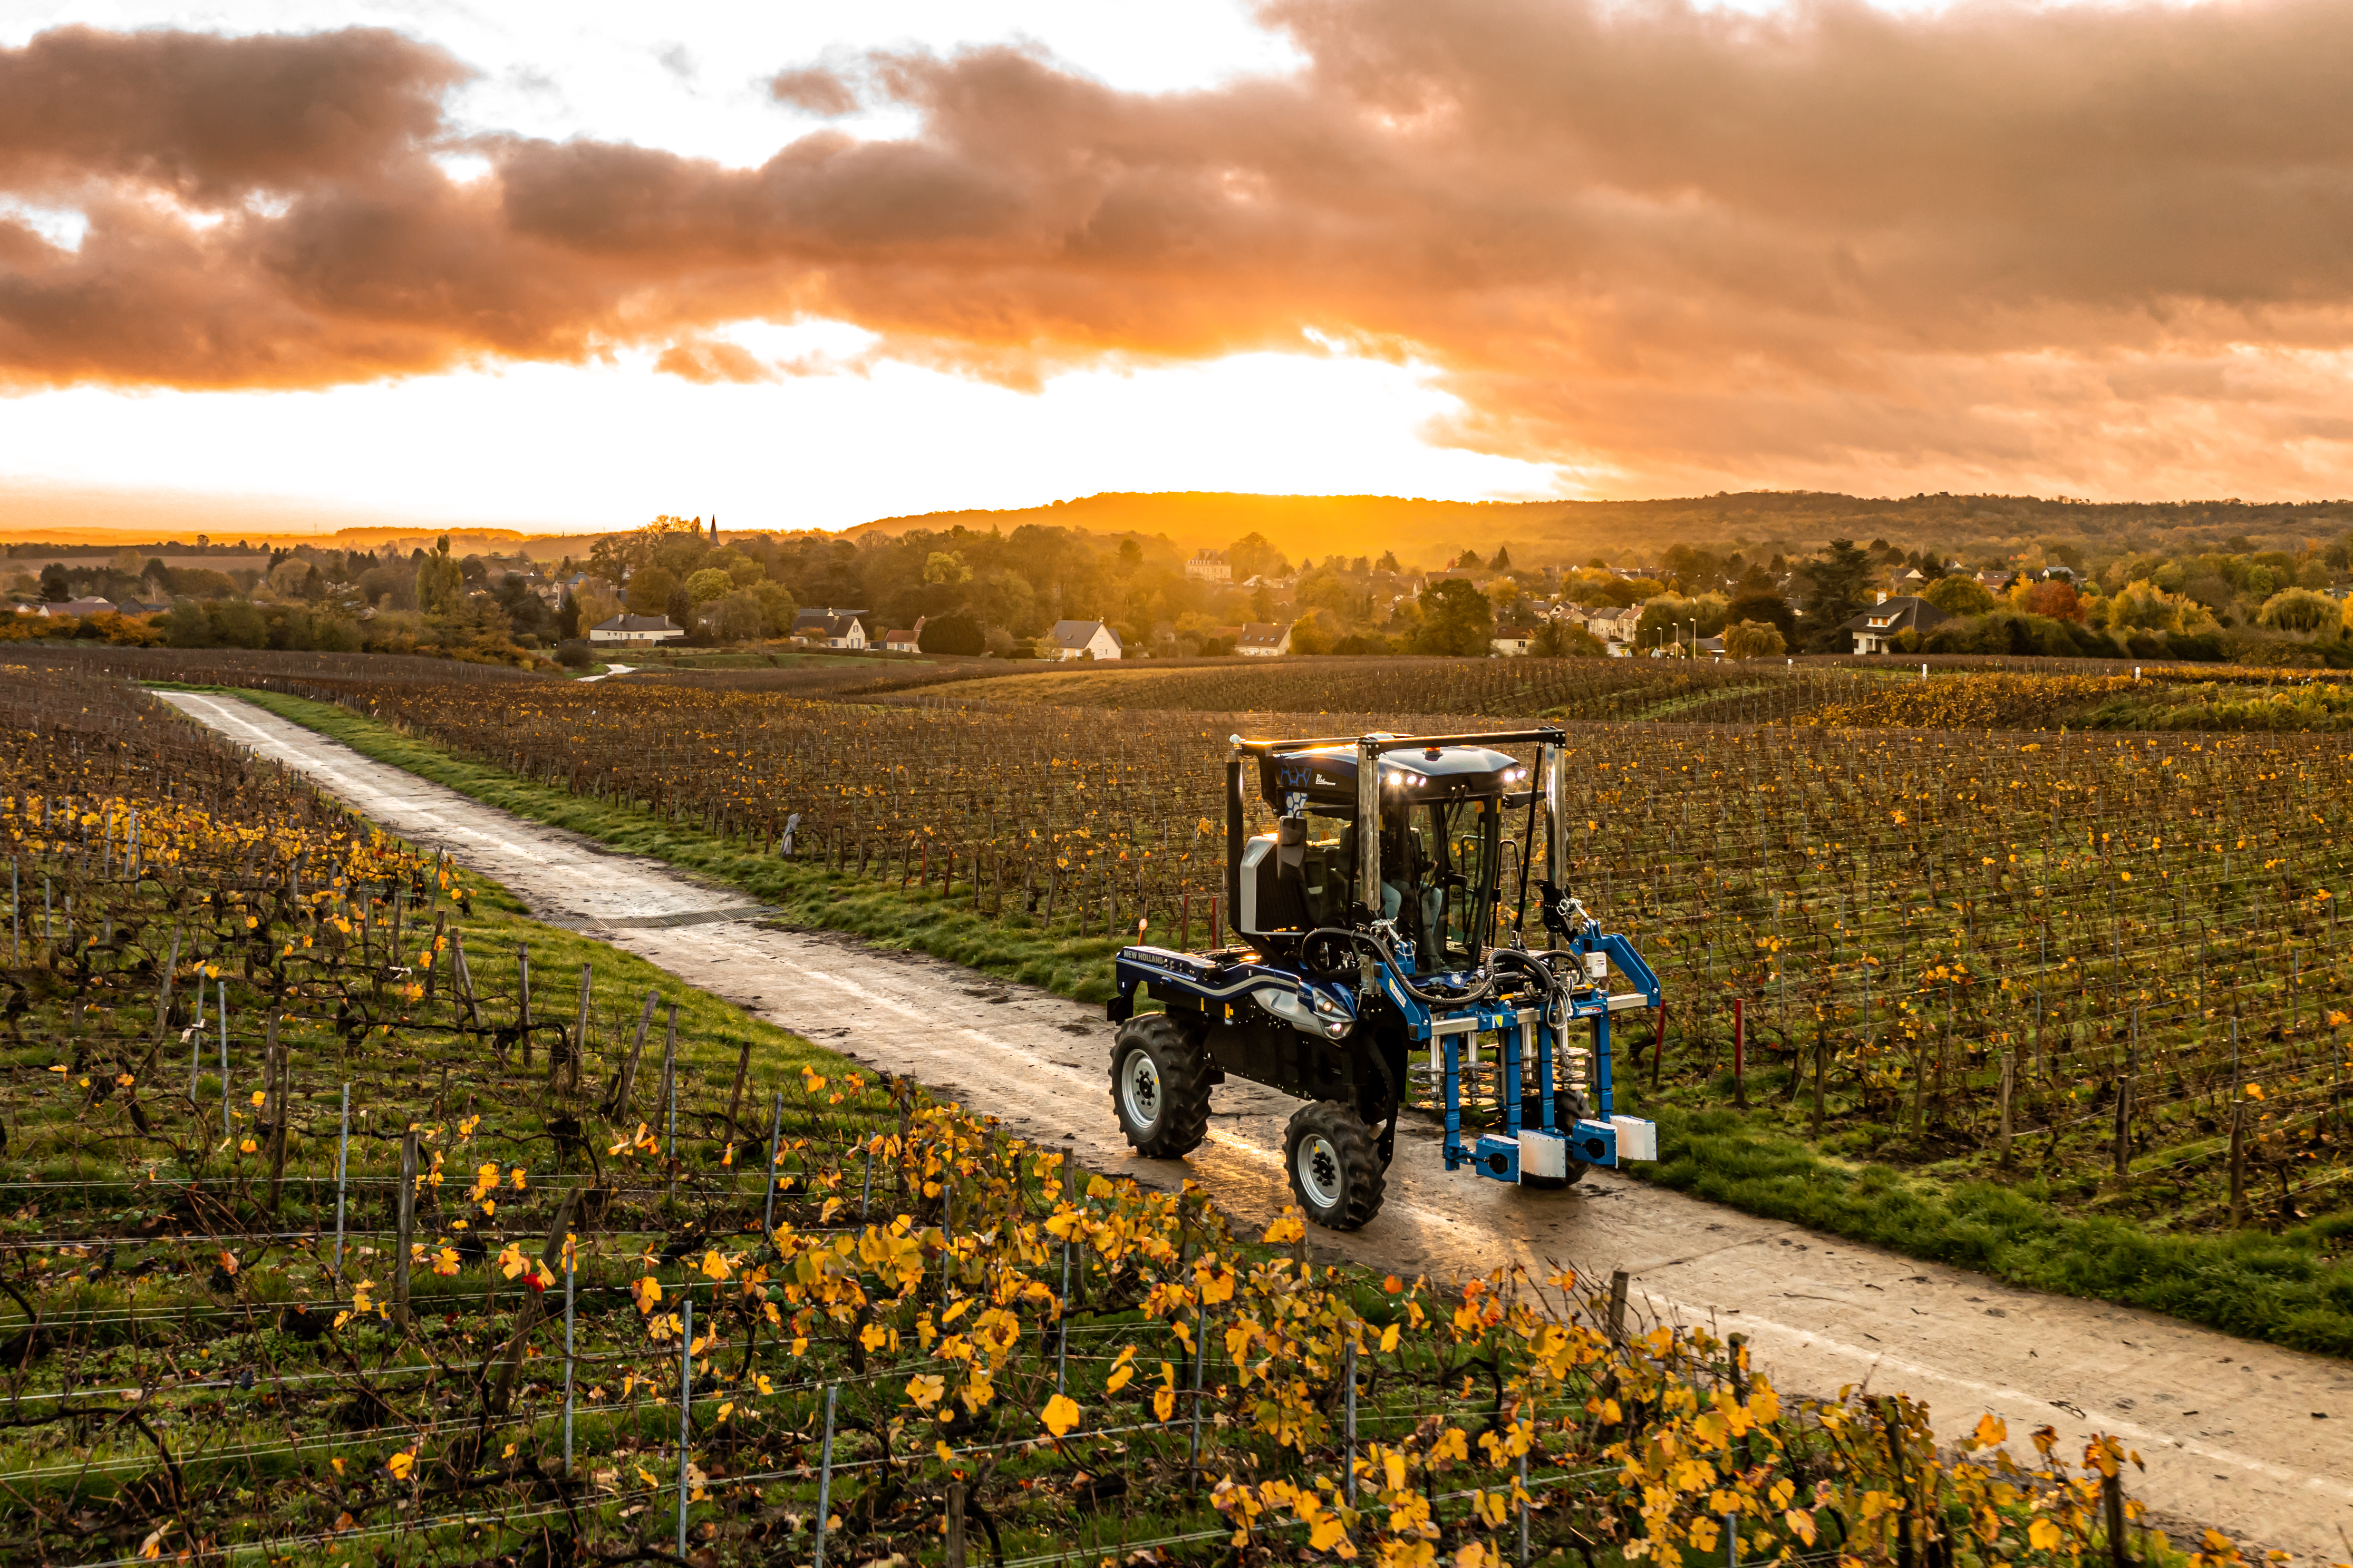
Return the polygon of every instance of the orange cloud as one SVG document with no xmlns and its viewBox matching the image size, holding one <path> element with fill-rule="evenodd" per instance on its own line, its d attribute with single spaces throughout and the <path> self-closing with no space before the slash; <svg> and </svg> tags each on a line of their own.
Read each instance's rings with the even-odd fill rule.
<svg viewBox="0 0 2353 1568">
<path fill-rule="evenodd" d="M 721 383 L 750 384 L 776 379 L 776 372 L 739 345 L 721 339 L 684 337 L 665 348 L 656 360 L 656 370 L 703 384 Z"/>
<path fill-rule="evenodd" d="M 2311 0 L 2193 6 L 1966 5 L 1915 16 L 1825 0 L 1767 16 L 1595 0 L 1278 0 L 1263 13 L 1306 57 L 1298 72 L 1167 94 L 1120 92 L 1018 48 L 870 55 L 857 70 L 786 69 L 771 84 L 778 100 L 826 114 L 886 100 L 915 113 L 916 133 L 888 142 L 816 131 L 747 169 L 623 144 L 454 135 L 438 107 L 465 68 L 439 52 L 378 30 L 261 39 L 62 30 L 0 54 L 0 193 L 87 213 L 78 251 L 0 217 L 0 376 L 19 384 L 322 385 L 502 358 L 575 361 L 661 343 L 660 368 L 704 381 L 774 374 L 710 331 L 733 320 L 838 317 L 880 334 L 879 352 L 1019 384 L 1103 358 L 1186 359 L 1319 342 L 1433 365 L 1465 409 L 1433 438 L 1563 465 L 1619 490 L 1745 483 L 2258 495 L 2353 489 L 2353 429 L 2341 413 L 2353 344 L 2352 10 Z M 433 160 L 459 149 L 489 158 L 491 177 L 458 185 Z"/>
</svg>

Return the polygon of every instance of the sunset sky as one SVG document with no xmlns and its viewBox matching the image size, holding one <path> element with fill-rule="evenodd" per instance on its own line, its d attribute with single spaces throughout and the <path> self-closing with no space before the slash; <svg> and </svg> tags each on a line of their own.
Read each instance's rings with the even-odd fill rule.
<svg viewBox="0 0 2353 1568">
<path fill-rule="evenodd" d="M 1380 492 L 1466 499 L 1672 495 L 1756 487 L 2299 500 L 2353 492 L 2353 6 L 2326 3 L 1704 6 L 1641 0 L 1292 0 L 1271 5 L 862 5 L 18 4 L 0 8 L 0 504 L 72 495 L 259 499 L 322 517 L 617 528 L 668 510 L 780 528 L 1135 489 Z"/>
</svg>

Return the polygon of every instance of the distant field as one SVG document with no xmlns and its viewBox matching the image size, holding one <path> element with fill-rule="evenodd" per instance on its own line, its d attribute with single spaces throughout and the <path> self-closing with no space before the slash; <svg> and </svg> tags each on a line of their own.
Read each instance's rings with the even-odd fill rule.
<svg viewBox="0 0 2353 1568">
<path fill-rule="evenodd" d="M 1686 664 L 1678 661 L 1403 658 L 1203 660 L 1173 667 L 1152 663 L 988 674 L 989 665 L 966 665 L 910 679 L 878 678 L 873 693 L 918 690 L 952 702 L 1206 712 L 1469 714 L 1520 720 L 1793 723 L 1846 728 L 2337 731 L 2353 721 L 2353 686 L 2324 673 L 2197 665 L 2134 667 L 2121 662 L 2032 660 L 2030 668 L 1994 667 L 1991 660 L 1937 660 L 1921 661 Z"/>
</svg>

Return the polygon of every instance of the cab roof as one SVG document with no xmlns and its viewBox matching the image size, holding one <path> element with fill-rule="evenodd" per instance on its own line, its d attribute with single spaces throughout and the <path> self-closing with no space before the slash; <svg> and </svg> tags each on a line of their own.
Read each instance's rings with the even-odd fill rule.
<svg viewBox="0 0 2353 1568">
<path fill-rule="evenodd" d="M 1472 745 L 1446 745 L 1382 752 L 1377 762 L 1386 799 L 1473 799 L 1503 795 L 1527 777 L 1525 764 L 1506 752 Z M 1303 795 L 1308 805 L 1353 816 L 1356 805 L 1359 753 L 1356 746 L 1341 743 L 1266 753 L 1260 757 L 1262 795 L 1271 808 L 1282 811 L 1293 795 Z"/>
</svg>

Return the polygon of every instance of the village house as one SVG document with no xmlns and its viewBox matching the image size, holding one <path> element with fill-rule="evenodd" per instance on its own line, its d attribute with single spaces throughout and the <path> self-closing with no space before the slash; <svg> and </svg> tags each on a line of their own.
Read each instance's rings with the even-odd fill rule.
<svg viewBox="0 0 2353 1568">
<path fill-rule="evenodd" d="M 1926 632 L 1951 617 L 1923 598 L 1909 595 L 1891 596 L 1882 595 L 1879 603 L 1845 622 L 1841 629 L 1853 635 L 1853 652 L 1858 655 L 1889 653 L 1896 638 L 1908 631 Z"/>
<path fill-rule="evenodd" d="M 1063 620 L 1056 622 L 1045 640 L 1044 657 L 1067 660 L 1088 658 L 1102 660 L 1121 658 L 1123 650 L 1119 638 L 1106 625 L 1099 621 Z"/>
<path fill-rule="evenodd" d="M 872 642 L 863 624 L 869 612 L 858 609 L 827 608 L 801 609 L 796 616 L 792 634 L 795 640 L 837 649 L 865 650 Z"/>
<path fill-rule="evenodd" d="M 621 614 L 594 626 L 589 630 L 588 640 L 594 646 L 650 646 L 683 637 L 687 634 L 664 616 L 642 616 Z"/>
<path fill-rule="evenodd" d="M 1612 655 L 1620 654 L 1635 641 L 1641 614 L 1640 606 L 1628 606 L 1621 608 L 1606 608 L 1595 611 L 1585 618 L 1584 625 L 1588 633 L 1609 647 Z"/>
<path fill-rule="evenodd" d="M 1247 623 L 1240 627 L 1235 647 L 1236 653 L 1247 657 L 1277 657 L 1290 653 L 1292 623 Z"/>
</svg>

